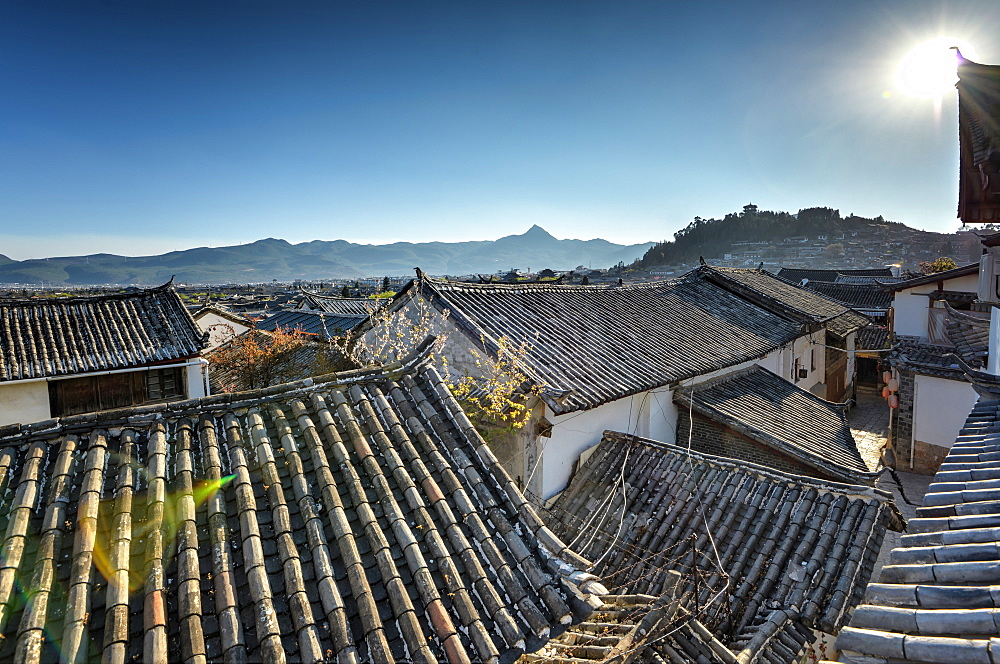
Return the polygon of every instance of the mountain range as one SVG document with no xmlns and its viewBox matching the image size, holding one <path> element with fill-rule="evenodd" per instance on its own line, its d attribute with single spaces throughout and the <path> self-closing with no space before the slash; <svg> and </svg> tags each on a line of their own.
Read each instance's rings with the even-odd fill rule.
<svg viewBox="0 0 1000 664">
<path fill-rule="evenodd" d="M 601 239 L 585 240 L 557 239 L 535 224 L 523 234 L 505 236 L 493 241 L 441 242 L 414 243 L 400 242 L 383 245 L 356 244 L 343 240 L 325 241 L 321 240 L 292 244 L 282 239 L 268 238 L 244 245 L 196 248 L 157 255 L 130 257 L 108 254 L 15 261 L 0 254 L 0 283 L 59 285 L 153 285 L 164 283 L 174 276 L 178 282 L 195 284 L 248 283 L 270 281 L 349 279 L 386 275 L 409 275 L 415 266 L 432 275 L 461 275 L 529 267 L 562 270 L 584 265 L 607 267 L 621 262 L 630 263 L 643 255 L 654 243 L 620 245 Z"/>
</svg>

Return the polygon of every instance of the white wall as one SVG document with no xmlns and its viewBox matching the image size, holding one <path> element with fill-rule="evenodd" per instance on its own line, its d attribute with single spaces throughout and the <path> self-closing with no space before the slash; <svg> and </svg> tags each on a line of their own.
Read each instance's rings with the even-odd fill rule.
<svg viewBox="0 0 1000 664">
<path fill-rule="evenodd" d="M 817 386 L 824 384 L 826 371 L 825 362 L 826 356 L 825 343 L 826 337 L 825 330 L 821 329 L 808 335 L 804 335 L 773 351 L 761 359 L 747 364 L 756 364 L 789 381 L 802 389 L 816 391 Z M 806 378 L 793 380 L 792 373 L 796 358 L 800 363 L 800 367 L 807 369 L 809 374 Z M 729 373 L 737 368 L 728 368 L 723 373 Z M 824 387 L 818 387 L 819 392 L 825 392 Z"/>
<path fill-rule="evenodd" d="M 673 442 L 676 436 L 678 412 L 673 400 L 673 391 L 664 387 L 648 392 L 649 398 L 648 402 L 649 428 L 647 436 L 651 439 L 664 442 Z"/>
<path fill-rule="evenodd" d="M 0 425 L 19 423 L 29 423 L 48 419 L 52 416 L 49 406 L 48 385 L 44 380 L 26 383 L 20 383 L 16 382 L 0 384 Z"/>
<path fill-rule="evenodd" d="M 927 309 L 929 308 L 929 299 L 924 293 L 930 293 L 933 289 L 921 288 L 908 289 L 895 293 L 893 300 L 893 329 L 896 334 L 911 336 L 916 336 L 925 341 L 928 337 Z"/>
<path fill-rule="evenodd" d="M 210 350 L 215 348 L 230 339 L 250 329 L 249 325 L 240 324 L 212 312 L 208 310 L 197 317 L 196 324 L 201 332 L 209 332 L 209 344 L 205 351 Z"/>
<path fill-rule="evenodd" d="M 808 374 L 806 378 L 800 379 L 796 377 L 791 382 L 802 389 L 818 393 L 821 397 L 825 395 L 825 387 L 826 369 L 825 365 L 826 351 L 826 335 L 825 328 L 797 339 L 793 342 L 793 359 L 788 368 L 790 377 L 792 367 L 796 358 L 800 360 L 800 367 L 807 370 Z"/>
<path fill-rule="evenodd" d="M 921 341 L 928 341 L 928 330 L 927 311 L 929 304 L 928 294 L 938 289 L 937 283 L 932 283 L 901 290 L 894 294 L 892 306 L 893 310 L 893 327 L 896 334 L 920 337 Z M 978 292 L 978 273 L 944 280 L 944 290 L 974 293 Z"/>
<path fill-rule="evenodd" d="M 557 416 L 549 414 L 547 419 L 553 424 L 552 437 L 540 439 L 539 445 L 545 445 L 541 466 L 534 474 L 528 488 L 534 493 L 546 499 L 565 488 L 570 478 L 574 464 L 583 452 L 599 443 L 605 430 L 619 431 L 670 443 L 675 442 L 677 410 L 672 400 L 672 391 L 664 388 L 617 400 L 587 411 L 579 411 Z"/>
<path fill-rule="evenodd" d="M 916 441 L 947 448 L 952 446 L 978 397 L 971 383 L 917 374 L 915 378 L 913 418 L 913 437 Z"/>
<path fill-rule="evenodd" d="M 783 355 L 785 352 L 785 348 L 778 348 L 756 362 L 760 366 L 780 376 L 783 376 Z"/>
<path fill-rule="evenodd" d="M 187 398 L 193 398 L 207 396 L 210 391 L 208 387 L 208 364 L 206 360 L 201 360 L 185 367 L 185 375 L 187 386 Z"/>
</svg>

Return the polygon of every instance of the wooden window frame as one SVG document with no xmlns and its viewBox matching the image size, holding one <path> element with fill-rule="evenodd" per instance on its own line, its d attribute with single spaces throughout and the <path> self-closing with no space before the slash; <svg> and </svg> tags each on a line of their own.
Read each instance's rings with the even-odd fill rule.
<svg viewBox="0 0 1000 664">
<path fill-rule="evenodd" d="M 156 368 L 152 367 L 137 370 L 76 377 L 70 376 L 48 382 L 48 388 L 51 417 L 62 417 L 97 411 L 132 407 L 144 404 L 174 401 L 186 398 L 187 391 L 185 367 Z"/>
</svg>

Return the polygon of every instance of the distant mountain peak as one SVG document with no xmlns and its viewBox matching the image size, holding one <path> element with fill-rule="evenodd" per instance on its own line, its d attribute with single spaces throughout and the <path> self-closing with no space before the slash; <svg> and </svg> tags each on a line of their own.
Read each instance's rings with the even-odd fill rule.
<svg viewBox="0 0 1000 664">
<path fill-rule="evenodd" d="M 521 237 L 544 238 L 556 239 L 553 236 L 540 226 L 534 223 Z"/>
</svg>

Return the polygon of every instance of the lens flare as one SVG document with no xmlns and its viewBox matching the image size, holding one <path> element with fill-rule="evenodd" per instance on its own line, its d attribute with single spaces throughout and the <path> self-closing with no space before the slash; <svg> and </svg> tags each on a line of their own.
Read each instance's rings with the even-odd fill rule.
<svg viewBox="0 0 1000 664">
<path fill-rule="evenodd" d="M 915 46 L 902 61 L 896 73 L 896 87 L 905 95 L 916 98 L 938 100 L 954 89 L 957 78 L 957 54 L 954 48 L 960 49 L 963 56 L 968 59 L 976 59 L 977 55 L 973 46 L 965 40 L 951 37 L 938 37 Z"/>
<path fill-rule="evenodd" d="M 127 583 L 123 577 L 122 570 L 116 569 L 114 547 L 118 546 L 118 541 L 112 541 L 111 533 L 106 531 L 106 536 L 96 538 L 93 555 L 94 565 L 109 584 L 127 584 L 129 593 L 136 592 L 144 586 L 146 579 L 144 569 L 134 569 L 131 565 L 127 569 Z M 181 520 L 178 514 L 177 504 L 184 494 L 176 492 L 166 495 L 163 506 L 163 517 L 160 530 L 163 534 L 163 552 L 169 557 L 175 550 L 175 541 Z M 226 484 L 234 479 L 235 474 L 216 480 L 201 481 L 193 487 L 192 494 L 196 509 L 207 502 Z M 132 523 L 132 541 L 141 541 L 149 533 L 149 526 L 141 523 Z M 132 508 L 133 513 L 143 513 L 145 509 L 139 509 L 146 501 L 146 496 L 138 495 L 133 497 Z"/>
</svg>

